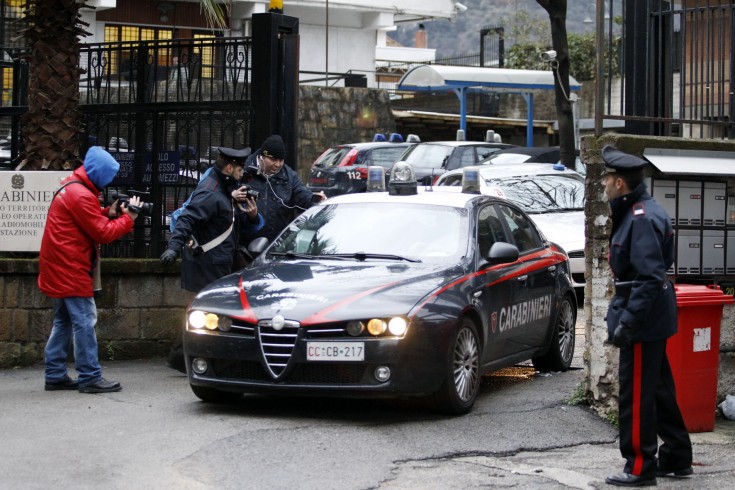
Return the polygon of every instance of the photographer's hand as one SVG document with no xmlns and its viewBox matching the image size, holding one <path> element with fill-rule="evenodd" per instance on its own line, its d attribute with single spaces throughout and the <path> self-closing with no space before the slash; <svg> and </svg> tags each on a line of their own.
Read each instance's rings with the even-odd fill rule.
<svg viewBox="0 0 735 490">
<path fill-rule="evenodd" d="M 114 201 L 111 205 L 109 209 L 108 216 L 110 219 L 114 219 L 120 216 L 120 204 L 119 199 Z"/>
<path fill-rule="evenodd" d="M 240 188 L 233 190 L 231 193 L 232 198 L 237 202 L 242 203 L 246 201 L 247 197 L 247 191 L 245 187 L 240 187 Z"/>
<path fill-rule="evenodd" d="M 139 196 L 134 196 L 129 199 L 129 201 L 122 206 L 120 206 L 122 213 L 130 216 L 133 221 L 138 217 L 138 213 L 130 209 L 131 206 L 135 207 L 139 207 L 141 203 Z"/>
</svg>

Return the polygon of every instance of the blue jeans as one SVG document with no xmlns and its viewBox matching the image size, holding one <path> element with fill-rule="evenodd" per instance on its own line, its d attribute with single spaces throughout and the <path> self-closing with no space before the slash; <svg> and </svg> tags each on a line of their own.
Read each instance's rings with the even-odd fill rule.
<svg viewBox="0 0 735 490">
<path fill-rule="evenodd" d="M 97 311 L 95 302 L 93 297 L 71 297 L 52 300 L 54 311 L 54 319 L 51 333 L 45 348 L 45 377 L 47 381 L 61 380 L 67 376 L 67 358 L 73 337 L 74 346 L 75 368 L 77 372 L 79 385 L 84 385 L 95 382 L 101 379 L 101 367 L 98 360 L 98 346 L 96 336 L 95 327 L 97 320 Z"/>
</svg>

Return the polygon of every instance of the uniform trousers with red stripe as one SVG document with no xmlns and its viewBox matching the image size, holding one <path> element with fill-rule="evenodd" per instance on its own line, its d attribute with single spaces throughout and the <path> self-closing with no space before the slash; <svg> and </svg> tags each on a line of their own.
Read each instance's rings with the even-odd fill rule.
<svg viewBox="0 0 735 490">
<path fill-rule="evenodd" d="M 690 467 L 692 462 L 692 449 L 691 442 L 676 400 L 674 381 L 666 353 L 666 339 L 658 341 L 635 343 L 628 347 L 620 347 L 619 380 L 620 387 L 619 398 L 619 428 L 621 453 L 626 461 L 624 472 L 634 475 L 645 477 L 655 477 L 657 469 L 656 453 L 658 448 L 658 466 L 677 469 Z M 659 449 L 657 435 L 663 442 Z"/>
</svg>

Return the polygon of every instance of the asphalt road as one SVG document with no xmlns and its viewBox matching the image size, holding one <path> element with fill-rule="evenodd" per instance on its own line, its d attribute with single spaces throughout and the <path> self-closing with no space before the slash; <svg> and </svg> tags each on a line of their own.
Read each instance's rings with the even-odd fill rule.
<svg viewBox="0 0 735 490">
<path fill-rule="evenodd" d="M 581 370 L 541 375 L 528 366 L 512 367 L 485 378 L 475 410 L 463 417 L 446 417 L 433 414 L 416 402 L 398 402 L 247 396 L 234 406 L 204 404 L 191 393 L 185 376 L 163 366 L 163 360 L 107 363 L 104 367 L 105 376 L 122 382 L 122 392 L 98 395 L 44 391 L 42 366 L 0 372 L 0 489 L 92 488 L 263 489 L 359 489 L 490 488 L 499 486 L 521 488 L 601 488 L 606 475 L 623 467 L 616 445 L 616 430 L 587 409 L 567 404 L 583 376 Z M 735 423 L 729 422 L 695 440 L 696 478 L 685 482 L 660 479 L 659 486 L 674 488 L 732 488 L 735 483 Z"/>
</svg>

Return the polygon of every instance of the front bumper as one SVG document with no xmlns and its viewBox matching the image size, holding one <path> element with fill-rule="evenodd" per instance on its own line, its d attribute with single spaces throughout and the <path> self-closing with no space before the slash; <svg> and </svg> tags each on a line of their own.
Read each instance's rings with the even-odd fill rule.
<svg viewBox="0 0 735 490">
<path fill-rule="evenodd" d="M 261 341 L 256 332 L 250 337 L 239 334 L 198 332 L 186 331 L 184 335 L 184 347 L 190 384 L 244 393 L 323 394 L 334 396 L 377 396 L 421 395 L 436 392 L 442 381 L 444 364 L 440 351 L 429 345 L 419 345 L 407 338 L 355 338 L 330 340 L 336 344 L 345 341 L 364 341 L 364 361 L 315 361 L 307 360 L 306 350 L 309 340 L 301 331 L 283 370 L 270 368 L 262 350 Z M 376 379 L 375 371 L 378 366 L 387 366 L 391 372 L 390 380 L 382 382 Z M 198 358 L 206 360 L 208 368 L 205 372 L 198 374 L 193 371 L 192 362 Z M 427 349 L 435 351 L 427 354 Z"/>
</svg>

